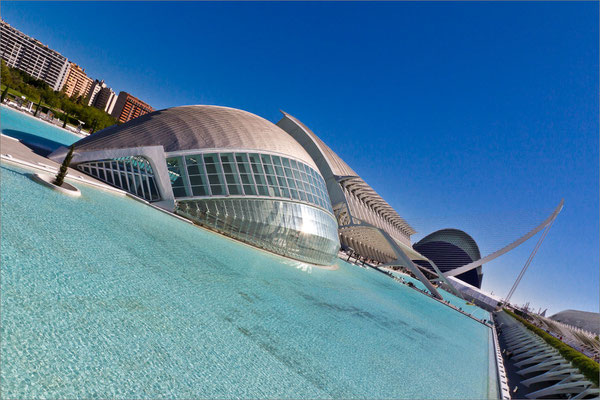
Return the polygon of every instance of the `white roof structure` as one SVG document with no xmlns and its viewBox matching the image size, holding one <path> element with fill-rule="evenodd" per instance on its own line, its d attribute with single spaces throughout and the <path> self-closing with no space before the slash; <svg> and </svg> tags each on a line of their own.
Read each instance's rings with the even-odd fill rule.
<svg viewBox="0 0 600 400">
<path fill-rule="evenodd" d="M 560 355 L 559 351 L 552 347 L 539 336 L 529 330 L 519 322 L 502 312 L 496 314 L 497 321 L 503 326 L 502 333 L 506 349 L 512 353 L 510 360 L 515 368 L 519 368 L 516 373 L 526 378 L 519 383 L 527 387 L 535 385 L 531 392 L 525 394 L 525 397 L 531 399 L 549 397 L 555 398 L 561 395 L 567 395 L 571 398 L 587 398 L 587 396 L 598 396 L 599 390 L 593 383 L 586 379 L 582 373 Z"/>
<path fill-rule="evenodd" d="M 338 187 L 351 195 L 356 201 L 349 200 L 350 213 L 354 216 L 360 216 L 364 220 L 387 231 L 395 239 L 410 245 L 410 235 L 417 233 L 393 208 L 345 162 L 311 130 L 299 120 L 289 114 L 282 111 L 284 118 L 277 123 L 306 149 L 317 163 L 322 174 L 328 183 L 331 197 L 333 191 L 339 191 Z M 343 199 L 334 195 L 331 202 L 344 201 L 349 196 L 343 195 Z"/>
<path fill-rule="evenodd" d="M 166 153 L 186 150 L 205 149 L 237 149 L 263 151 L 289 156 L 304 162 L 310 166 L 316 168 L 314 161 L 302 146 L 279 127 L 265 119 L 247 111 L 225 107 L 205 105 L 190 105 L 170 108 L 153 112 L 132 120 L 122 125 L 114 125 L 91 135 L 75 144 L 75 150 L 80 152 L 127 148 L 134 148 L 161 145 Z"/>
<path fill-rule="evenodd" d="M 351 248 L 361 257 L 390 265 L 401 265 L 410 269 L 435 297 L 441 298 L 441 296 L 412 260 L 425 258 L 411 248 L 410 236 L 416 232 L 387 202 L 313 132 L 296 118 L 282 111 L 284 116 L 277 124 L 306 149 L 317 165 L 321 174 L 326 182 L 333 209 L 338 222 L 340 243 L 347 248 Z"/>
</svg>

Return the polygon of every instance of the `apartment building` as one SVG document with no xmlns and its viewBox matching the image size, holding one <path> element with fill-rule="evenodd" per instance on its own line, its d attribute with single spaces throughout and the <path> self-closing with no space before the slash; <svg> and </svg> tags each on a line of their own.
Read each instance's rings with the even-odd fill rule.
<svg viewBox="0 0 600 400">
<path fill-rule="evenodd" d="M 71 62 L 65 82 L 64 87 L 65 93 L 67 96 L 76 98 L 81 97 L 86 97 L 92 85 L 93 80 L 86 75 L 85 70 L 80 67 L 76 64 Z"/>
<path fill-rule="evenodd" d="M 62 89 L 67 77 L 69 69 L 69 63 L 66 57 L 51 49 L 34 38 L 23 33 L 10 25 L 3 20 L 0 20 L 0 57 L 5 61 L 7 65 L 21 70 L 36 78 L 44 81 L 54 90 L 58 91 Z"/>
<path fill-rule="evenodd" d="M 146 103 L 133 96 L 126 92 L 120 92 L 111 115 L 120 122 L 123 123 L 154 111 L 154 109 Z"/>
</svg>

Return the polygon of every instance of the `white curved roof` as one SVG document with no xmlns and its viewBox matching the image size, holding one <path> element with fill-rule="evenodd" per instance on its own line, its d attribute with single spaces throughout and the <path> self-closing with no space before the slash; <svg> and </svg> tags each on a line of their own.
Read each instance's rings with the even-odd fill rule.
<svg viewBox="0 0 600 400">
<path fill-rule="evenodd" d="M 201 149 L 220 149 L 253 150 L 277 153 L 295 158 L 317 169 L 313 160 L 300 144 L 278 126 L 254 114 L 242 110 L 219 106 L 199 105 L 190 105 L 170 108 L 147 114 L 123 124 L 109 127 L 77 142 L 75 146 L 75 151 L 92 151 L 162 145 L 165 152 Z"/>
<path fill-rule="evenodd" d="M 358 174 L 344 161 L 310 129 L 299 120 L 291 115 L 281 110 L 282 114 L 304 130 L 308 136 L 312 139 L 320 151 L 324 156 L 327 163 L 335 176 L 358 176 Z"/>
<path fill-rule="evenodd" d="M 336 179 L 340 186 L 351 191 L 361 201 L 375 213 L 379 215 L 405 234 L 407 239 L 416 232 L 412 226 L 405 220 L 369 185 L 344 161 L 309 128 L 296 118 L 286 112 L 282 111 L 284 118 L 277 124 L 284 127 L 289 134 L 294 136 L 300 143 L 307 144 L 307 141 L 315 145 L 307 148 L 318 164 L 321 158 L 326 164 L 326 169 L 328 168 Z M 327 181 L 329 172 L 322 168 L 321 173 Z M 300 130 L 291 128 L 287 121 L 293 122 L 294 128 L 299 126 Z M 315 151 L 310 149 L 315 147 L 319 154 L 315 154 Z M 376 221 L 366 221 L 375 225 Z M 324 166 L 323 161 L 318 166 Z M 330 192 L 330 198 L 334 198 Z M 359 213 L 352 213 L 356 215 Z"/>
</svg>

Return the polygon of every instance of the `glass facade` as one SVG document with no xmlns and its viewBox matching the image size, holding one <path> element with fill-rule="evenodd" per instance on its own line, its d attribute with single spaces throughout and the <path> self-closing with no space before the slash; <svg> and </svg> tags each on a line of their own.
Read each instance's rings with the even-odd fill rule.
<svg viewBox="0 0 600 400">
<path fill-rule="evenodd" d="M 329 265 L 333 263 L 339 249 L 338 228 L 333 212 L 324 180 L 315 169 L 299 161 L 271 154 L 252 152 L 207 152 L 194 154 L 170 154 L 166 159 L 166 165 L 175 201 L 175 212 L 213 230 L 268 251 L 302 261 L 316 264 Z M 77 165 L 78 169 L 105 182 L 150 201 L 162 200 L 157 185 L 153 171 L 148 159 L 139 156 L 83 162 Z"/>
<path fill-rule="evenodd" d="M 103 181 L 140 197 L 148 201 L 155 201 L 160 200 L 160 195 L 157 188 L 152 168 L 150 164 L 146 158 L 138 156 L 131 156 L 112 159 L 81 163 L 77 165 L 78 169 Z"/>
<path fill-rule="evenodd" d="M 251 196 L 289 199 L 318 206 L 332 212 L 331 206 L 325 182 L 318 172 L 304 163 L 288 158 L 269 154 L 257 153 L 226 152 L 228 153 L 208 153 L 188 155 L 178 155 L 167 158 L 167 165 L 175 198 L 225 196 Z"/>
<path fill-rule="evenodd" d="M 219 232 L 268 251 L 306 262 L 324 265 L 329 265 L 333 263 L 339 249 L 337 223 L 331 214 L 319 208 L 309 205 L 284 200 L 260 198 L 230 198 L 223 197 L 193 200 L 178 200 L 177 205 L 177 213 Z"/>
</svg>

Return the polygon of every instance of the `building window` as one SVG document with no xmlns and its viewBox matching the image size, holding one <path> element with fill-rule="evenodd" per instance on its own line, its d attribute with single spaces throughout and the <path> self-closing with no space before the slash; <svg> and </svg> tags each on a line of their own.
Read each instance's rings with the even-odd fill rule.
<svg viewBox="0 0 600 400">
<path fill-rule="evenodd" d="M 249 196 L 282 198 L 312 204 L 332 212 L 327 190 L 324 180 L 316 170 L 302 162 L 284 157 L 259 153 L 229 152 L 227 153 L 203 153 L 191 155 L 179 156 L 175 155 L 167 158 L 167 164 L 175 197 L 234 196 Z"/>
<path fill-rule="evenodd" d="M 105 160 L 100 160 L 92 162 L 81 163 L 77 165 L 78 169 L 103 181 L 149 201 L 155 201 L 160 200 L 160 195 L 157 188 L 152 168 L 149 162 L 146 158 L 139 156 L 131 156 Z"/>
</svg>

